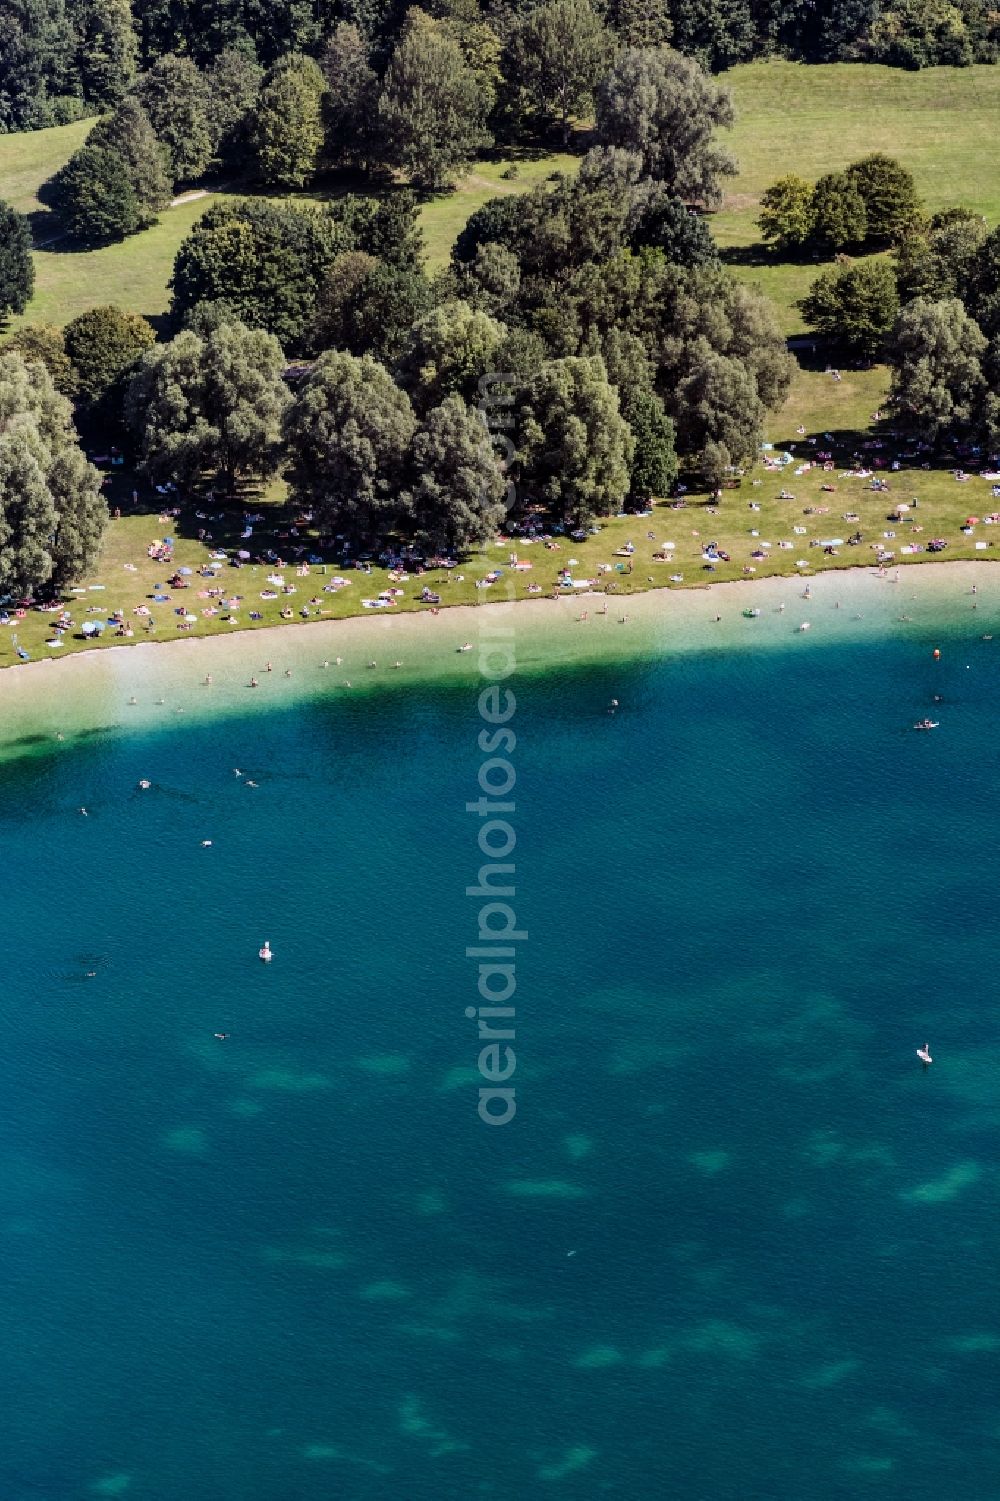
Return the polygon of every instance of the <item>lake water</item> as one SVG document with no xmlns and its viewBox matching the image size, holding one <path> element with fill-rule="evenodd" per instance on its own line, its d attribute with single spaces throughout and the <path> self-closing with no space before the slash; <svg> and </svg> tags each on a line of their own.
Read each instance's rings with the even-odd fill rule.
<svg viewBox="0 0 1000 1501">
<path fill-rule="evenodd" d="M 1000 1099 L 995 923 L 1000 873 L 995 807 L 1000 646 L 954 630 L 899 639 L 649 658 L 515 676 L 516 862 L 516 1118 L 491 1129 L 477 1115 L 476 981 L 478 817 L 466 811 L 483 759 L 474 683 L 388 687 L 361 700 L 331 693 L 263 712 L 50 742 L 0 768 L 5 918 L 0 1201 L 0 1496 L 5 1501 L 123 1496 L 129 1501 L 331 1501 L 620 1497 L 635 1501 L 912 1501 L 1000 1497 L 997 1151 Z M 907 728 L 927 712 L 942 725 L 930 735 Z M 928 1040 L 936 1063 L 922 1071 L 914 1050 Z"/>
</svg>

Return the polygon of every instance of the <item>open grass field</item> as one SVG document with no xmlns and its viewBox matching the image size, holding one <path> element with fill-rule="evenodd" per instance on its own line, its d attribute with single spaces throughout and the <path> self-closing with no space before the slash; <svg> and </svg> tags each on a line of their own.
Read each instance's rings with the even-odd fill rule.
<svg viewBox="0 0 1000 1501">
<path fill-rule="evenodd" d="M 790 336 L 805 329 L 796 305 L 822 267 L 820 261 L 781 262 L 762 246 L 755 222 L 761 193 L 780 176 L 793 172 L 811 181 L 873 151 L 883 151 L 899 159 L 912 173 L 929 211 L 960 204 L 984 214 L 992 225 L 1000 221 L 1000 176 L 995 141 L 1000 111 L 1000 67 L 934 68 L 915 73 L 879 66 L 842 64 L 811 66 L 776 60 L 737 67 L 726 75 L 738 111 L 737 125 L 724 138 L 741 166 L 739 176 L 729 182 L 725 208 L 712 218 L 712 232 L 738 274 L 774 300 L 782 311 L 783 327 Z"/>
<path fill-rule="evenodd" d="M 577 581 L 592 579 L 616 596 L 662 584 L 687 588 L 717 581 L 871 564 L 876 543 L 896 551 L 901 566 L 928 561 L 927 551 L 903 554 L 898 549 L 946 538 L 946 558 L 996 558 L 1000 526 L 979 525 L 967 536 L 961 523 L 1000 508 L 984 478 L 959 483 L 948 469 L 925 470 L 903 456 L 893 472 L 894 442 L 869 431 L 887 390 L 887 371 L 877 368 L 845 372 L 838 383 L 820 370 L 800 369 L 784 409 L 772 419 L 768 436 L 780 451 L 794 448 L 794 461 L 781 472 L 758 469 L 714 508 L 705 495 L 689 495 L 679 508 L 660 503 L 649 517 L 612 517 L 582 543 L 561 536 L 527 546 L 501 541 L 449 572 L 440 570 L 400 584 L 405 593 L 394 609 L 417 609 L 416 596 L 425 583 L 442 594 L 442 604 L 489 600 L 492 591 L 475 587 L 492 568 L 508 566 L 512 549 L 533 566 L 517 576 L 517 593 L 552 592 L 564 564 Z M 776 62 L 743 66 L 729 75 L 740 117 L 731 142 L 742 169 L 712 227 L 734 271 L 775 298 L 788 333 L 802 329 L 794 303 L 818 271 L 818 263 L 784 265 L 763 252 L 754 222 L 759 194 L 776 177 L 793 170 L 810 179 L 877 148 L 898 156 L 912 171 L 930 209 L 959 202 L 1000 220 L 1000 167 L 991 143 L 1000 111 L 1000 69 L 934 70 L 918 74 L 871 67 L 812 67 Z M 373 598 L 393 584 L 384 570 L 344 572 L 350 584 L 334 594 L 324 591 L 338 567 L 333 557 L 299 577 L 280 486 L 220 515 L 189 500 L 179 518 L 161 518 L 157 498 L 132 475 L 117 473 L 109 494 L 124 516 L 111 523 L 101 567 L 72 600 L 76 629 L 59 649 L 46 647 L 52 619 L 33 611 L 15 625 L 20 643 L 35 658 L 84 649 L 78 627 L 119 607 L 144 639 L 136 605 L 152 608 L 158 640 L 179 636 L 180 608 L 193 613 L 192 634 L 214 634 L 281 622 L 281 608 L 333 618 L 362 611 L 361 598 Z M 202 199 L 166 211 L 157 227 L 120 245 L 76 255 L 53 246 L 38 253 L 38 289 L 27 318 L 61 322 L 99 301 L 112 301 L 153 318 L 167 306 L 166 284 L 177 246 L 206 206 Z M 253 550 L 273 547 L 288 565 L 281 571 L 295 593 L 264 601 L 267 566 L 223 567 L 218 581 L 238 603 L 209 615 L 216 601 L 197 597 L 213 583 L 192 574 L 190 588 L 159 604 L 149 599 L 172 571 L 146 558 L 148 543 L 168 533 L 177 538 L 174 566 L 203 567 L 212 547 L 232 547 L 242 524 L 242 509 L 263 505 L 269 519 L 255 527 Z M 442 266 L 467 215 L 496 193 L 524 191 L 556 169 L 572 169 L 575 157 L 517 157 L 515 178 L 504 178 L 511 157 L 479 163 L 454 192 L 429 202 L 421 212 L 430 266 Z M 7 196 L 43 226 L 36 189 L 84 139 L 86 124 L 24 136 L 0 136 L 0 196 Z M 847 472 L 881 461 L 891 490 L 873 491 L 870 480 Z M 885 518 L 896 502 L 916 495 L 920 504 L 907 522 L 894 526 Z M 794 474 L 801 461 L 820 451 L 833 451 L 836 467 Z M 712 540 L 730 557 L 707 568 L 701 548 Z M 15 661 L 9 630 L 0 634 L 0 667 Z M 664 540 L 675 542 L 673 564 L 652 560 Z M 844 538 L 833 556 L 812 543 Z M 205 524 L 215 533 L 209 545 L 196 539 Z M 863 543 L 847 547 L 846 537 L 861 530 Z M 198 517 L 197 508 L 217 514 L 214 521 Z M 108 629 L 101 645 L 117 640 Z"/>
</svg>

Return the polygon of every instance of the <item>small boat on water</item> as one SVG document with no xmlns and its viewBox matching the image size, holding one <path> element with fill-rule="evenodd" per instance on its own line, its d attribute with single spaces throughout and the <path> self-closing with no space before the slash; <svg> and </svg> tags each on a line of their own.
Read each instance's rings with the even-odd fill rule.
<svg viewBox="0 0 1000 1501">
<path fill-rule="evenodd" d="M 919 731 L 928 731 L 938 728 L 940 722 L 931 721 L 930 719 L 926 718 L 913 725 L 913 729 Z"/>
<path fill-rule="evenodd" d="M 810 622 L 803 622 L 799 626 L 797 631 L 802 632 L 808 631 L 811 627 Z"/>
<path fill-rule="evenodd" d="M 925 1067 L 932 1063 L 933 1059 L 929 1051 L 929 1043 L 925 1043 L 923 1047 L 917 1049 L 917 1055 Z"/>
<path fill-rule="evenodd" d="M 273 952 L 270 947 L 268 939 L 259 950 L 259 958 L 265 962 L 269 962 L 273 957 Z"/>
<path fill-rule="evenodd" d="M 743 616 L 746 618 L 758 618 L 761 614 L 761 610 L 758 608 L 747 608 L 742 611 Z"/>
</svg>

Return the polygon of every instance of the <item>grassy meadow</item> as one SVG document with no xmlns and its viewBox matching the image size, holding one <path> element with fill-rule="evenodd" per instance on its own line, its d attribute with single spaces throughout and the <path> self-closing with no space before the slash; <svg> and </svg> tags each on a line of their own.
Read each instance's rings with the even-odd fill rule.
<svg viewBox="0 0 1000 1501">
<path fill-rule="evenodd" d="M 994 557 L 993 527 L 979 525 L 969 537 L 960 530 L 967 515 L 984 516 L 1000 505 L 983 478 L 959 484 L 948 470 L 888 469 L 889 494 L 872 491 L 868 479 L 846 476 L 858 458 L 890 464 L 896 452 L 870 431 L 889 384 L 886 369 L 843 370 L 839 383 L 818 369 L 800 368 L 785 407 L 772 419 L 768 436 L 780 451 L 794 448 L 795 461 L 780 473 L 758 468 L 715 507 L 706 495 L 688 495 L 681 506 L 660 503 L 649 517 L 612 517 L 582 543 L 555 536 L 548 545 L 498 542 L 455 568 L 408 580 L 398 609 L 420 609 L 414 598 L 424 583 L 441 594 L 443 605 L 489 600 L 491 589 L 475 587 L 492 568 L 506 566 L 512 550 L 532 567 L 516 576 L 517 595 L 554 591 L 560 566 L 621 596 L 654 585 L 703 586 L 709 582 L 870 564 L 876 542 L 895 549 L 900 565 L 928 561 L 929 554 L 898 555 L 900 546 L 946 537 L 945 559 Z M 991 144 L 1000 105 L 1000 68 L 938 69 L 916 74 L 875 67 L 815 67 L 772 61 L 736 68 L 729 76 L 740 118 L 729 142 L 742 167 L 711 227 L 732 270 L 773 298 L 789 335 L 803 328 L 795 304 L 817 272 L 819 262 L 784 264 L 761 246 L 754 221 L 760 194 L 776 177 L 794 171 L 811 180 L 874 149 L 892 152 L 912 170 L 929 209 L 959 202 L 1000 220 L 1000 173 Z M 111 523 L 101 567 L 72 600 L 76 626 L 120 607 L 144 640 L 136 605 L 150 605 L 160 641 L 179 635 L 179 608 L 194 614 L 191 634 L 215 634 L 281 622 L 282 607 L 325 617 L 353 614 L 393 583 L 383 570 L 345 573 L 350 585 L 335 594 L 323 591 L 337 567 L 333 558 L 298 576 L 281 485 L 219 511 L 217 503 L 188 501 L 179 518 L 160 517 L 157 498 L 133 475 L 116 470 L 108 495 L 123 515 Z M 177 247 L 206 205 L 205 197 L 166 210 L 157 226 L 119 245 L 75 254 L 54 243 L 37 253 L 37 291 L 25 319 L 63 322 L 96 302 L 111 301 L 155 319 L 168 305 L 166 285 Z M 574 156 L 527 153 L 478 162 L 453 193 L 431 200 L 421 210 L 429 266 L 441 266 L 468 214 L 496 193 L 524 191 L 556 169 L 572 169 Z M 215 602 L 197 595 L 212 584 L 194 574 L 184 593 L 155 590 L 173 570 L 146 557 L 148 543 L 168 533 L 177 539 L 174 566 L 200 567 L 214 548 L 236 546 L 243 509 L 264 505 L 269 519 L 255 527 L 253 548 L 272 547 L 286 561 L 282 574 L 296 593 L 262 601 L 268 567 L 222 569 L 219 580 L 238 604 L 208 616 Z M 0 193 L 32 216 L 37 242 L 46 240 L 48 215 L 38 202 L 38 188 L 81 143 L 86 123 L 23 136 L 0 136 Z M 47 648 L 51 619 L 32 611 L 15 626 L 21 644 L 35 659 L 85 648 L 76 634 L 61 648 Z M 823 449 L 834 452 L 836 469 L 793 474 L 800 461 Z M 829 555 L 813 544 L 859 531 L 864 542 Z M 893 526 L 886 518 L 897 501 L 920 497 L 910 521 Z M 731 559 L 706 568 L 701 548 L 711 540 Z M 0 634 L 0 667 L 15 661 L 9 630 Z M 665 539 L 675 543 L 673 564 L 653 560 Z M 153 592 L 173 594 L 166 603 L 150 603 Z M 212 543 L 198 541 L 197 530 L 209 526 Z M 580 588 L 581 606 L 595 608 Z M 107 629 L 101 647 L 117 640 Z"/>
<path fill-rule="evenodd" d="M 966 69 L 940 68 L 912 72 L 875 65 L 808 65 L 776 60 L 739 66 L 726 75 L 737 108 L 737 124 L 724 140 L 739 162 L 739 176 L 728 181 L 726 204 L 712 219 L 712 232 L 735 272 L 775 301 L 782 313 L 782 325 L 789 336 L 806 331 L 796 304 L 824 264 L 818 260 L 782 261 L 762 244 L 755 222 L 761 193 L 778 178 L 793 172 L 810 181 L 877 150 L 898 158 L 912 173 L 929 211 L 960 204 L 984 214 L 992 225 L 1000 221 L 1000 170 L 996 165 L 995 135 L 1000 111 L 1000 68 L 983 65 Z"/>
</svg>

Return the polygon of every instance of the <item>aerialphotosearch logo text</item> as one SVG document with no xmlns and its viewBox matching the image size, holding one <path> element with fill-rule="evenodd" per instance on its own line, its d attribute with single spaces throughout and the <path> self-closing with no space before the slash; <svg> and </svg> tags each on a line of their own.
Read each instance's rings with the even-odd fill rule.
<svg viewBox="0 0 1000 1501">
<path fill-rule="evenodd" d="M 484 1123 L 495 1126 L 508 1124 L 516 1114 L 516 1090 L 511 1081 L 516 1069 L 515 1037 L 516 947 L 528 937 L 520 927 L 512 901 L 516 895 L 514 850 L 518 841 L 512 819 L 517 810 L 513 793 L 518 775 L 510 758 L 518 742 L 510 723 L 517 709 L 514 690 L 502 685 L 515 671 L 514 629 L 497 621 L 492 610 L 480 613 L 478 667 L 484 685 L 478 695 L 478 713 L 482 722 L 476 741 L 482 758 L 477 777 L 480 796 L 466 804 L 466 811 L 479 819 L 477 846 L 485 862 L 479 866 L 477 884 L 466 888 L 466 895 L 479 900 L 475 943 L 467 946 L 466 955 L 477 962 L 478 1004 L 466 1008 L 465 1017 L 478 1023 L 478 1067 L 483 1083 L 479 1090 L 478 1114 Z M 486 443 L 504 447 L 501 466 L 506 474 L 515 451 L 509 438 L 496 430 L 512 427 L 512 418 L 493 409 L 510 405 L 513 375 L 488 375 L 481 379 L 479 408 L 488 432 Z M 508 476 L 506 504 L 509 513 L 515 499 L 514 487 Z M 514 590 L 508 585 L 508 599 L 514 599 Z"/>
</svg>

